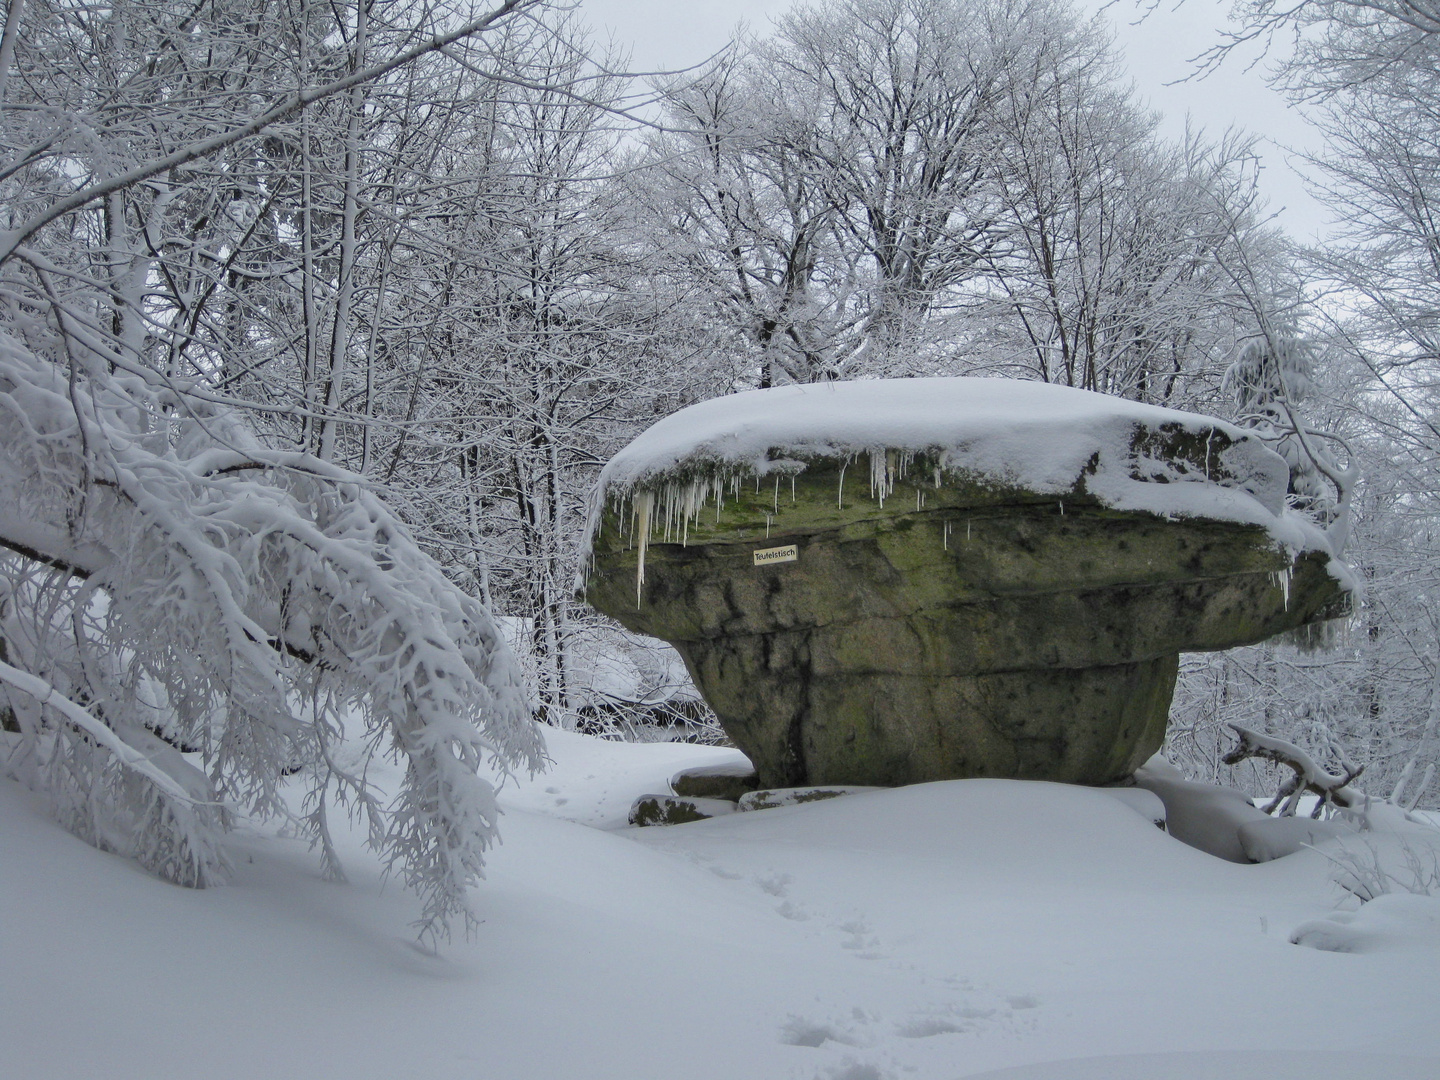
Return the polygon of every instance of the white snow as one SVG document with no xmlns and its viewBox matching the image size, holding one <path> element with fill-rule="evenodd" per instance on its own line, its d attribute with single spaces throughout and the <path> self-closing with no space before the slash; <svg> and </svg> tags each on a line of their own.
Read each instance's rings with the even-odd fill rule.
<svg viewBox="0 0 1440 1080">
<path fill-rule="evenodd" d="M 1337 916 L 1332 864 L 1321 849 L 1252 867 L 1227 863 L 1177 842 L 1111 793 L 1052 784 L 975 780 L 880 791 L 665 828 L 621 828 L 630 801 L 685 768 L 739 761 L 736 751 L 672 744 L 626 744 L 549 731 L 551 771 L 501 789 L 503 845 L 492 853 L 474 903 L 483 921 L 475 936 L 427 954 L 412 943 L 417 900 L 393 883 L 386 888 L 359 832 L 338 835 L 351 884 L 322 881 L 315 856 L 269 827 L 243 828 L 233 842 L 234 882 L 205 892 L 174 888 L 61 832 L 33 793 L 0 778 L 0 1075 L 28 1080 L 306 1077 L 537 1080 L 958 1080 L 1002 1070 L 1009 1080 L 1256 1080 L 1282 1075 L 1322 1080 L 1440 1076 L 1440 993 L 1432 929 L 1403 897 L 1362 908 L 1348 925 L 1386 935 L 1386 946 L 1341 953 L 1291 944 L 1295 929 Z"/>
<path fill-rule="evenodd" d="M 1154 793 L 1163 802 L 1168 832 L 1183 842 L 1219 858 L 1238 863 L 1264 862 L 1290 855 L 1301 848 L 1341 834 L 1341 826 L 1331 821 L 1316 821 L 1304 816 L 1270 817 L 1255 805 L 1251 798 L 1239 790 L 1186 780 L 1180 772 L 1156 756 L 1134 774 L 1138 789 Z"/>
<path fill-rule="evenodd" d="M 613 458 L 602 472 L 592 504 L 592 531 L 606 502 L 654 488 L 688 470 L 731 470 L 748 476 L 794 473 L 803 457 L 870 455 L 872 490 L 883 499 L 886 484 L 885 451 L 937 453 L 944 469 L 984 475 L 1044 494 L 1069 493 L 1093 459 L 1098 463 L 1085 488 L 1107 506 L 1171 516 L 1197 516 L 1262 525 L 1291 550 L 1329 549 L 1319 531 L 1283 507 L 1289 467 L 1256 437 L 1217 419 L 1047 383 L 989 378 L 922 378 L 794 385 L 739 393 L 703 402 L 658 421 Z M 1197 434 L 1220 430 L 1237 442 L 1215 458 L 1235 479 L 1223 480 L 1192 470 L 1137 454 L 1131 445 L 1135 432 L 1172 424 Z M 690 517 L 712 482 L 707 479 L 683 501 Z M 642 519 L 651 505 L 643 496 L 636 502 Z"/>
<path fill-rule="evenodd" d="M 1362 952 L 1386 949 L 1406 949 L 1425 948 L 1440 951 L 1440 896 L 1418 895 L 1407 893 L 1388 893 L 1376 897 L 1356 911 L 1337 911 L 1319 919 L 1307 921 L 1294 929 L 1290 937 L 1292 943 L 1332 952 Z"/>
</svg>

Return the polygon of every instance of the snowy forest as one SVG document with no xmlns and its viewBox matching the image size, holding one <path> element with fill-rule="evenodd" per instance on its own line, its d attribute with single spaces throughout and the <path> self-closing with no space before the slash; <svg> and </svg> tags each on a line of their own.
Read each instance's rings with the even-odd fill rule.
<svg viewBox="0 0 1440 1080">
<path fill-rule="evenodd" d="M 604 620 L 574 590 L 588 496 L 603 463 L 648 425 L 681 407 L 741 390 L 829 380 L 971 375 L 1039 380 L 1221 417 L 1258 430 L 1291 457 L 1299 509 L 1349 504 L 1348 560 L 1366 590 L 1351 620 L 1305 648 L 1286 642 L 1184 657 L 1165 753 L 1191 777 L 1273 794 L 1277 773 L 1222 764 L 1236 722 L 1290 741 L 1379 797 L 1435 808 L 1440 747 L 1440 224 L 1440 10 L 1426 0 L 1244 1 L 1228 38 L 1199 60 L 1223 79 L 1230 47 L 1267 41 L 1273 79 L 1326 135 L 1306 168 L 1338 225 L 1324 247 L 1302 245 L 1276 228 L 1258 191 L 1259 150 L 1241 131 L 1168 137 L 1131 88 L 1105 22 L 1058 0 L 820 0 L 801 4 L 694 69 L 637 76 L 587 30 L 584 5 L 518 0 L 493 4 L 220 0 L 8 0 L 0 54 L 0 697 L 9 772 L 49 791 L 71 831 L 183 884 L 206 885 L 226 869 L 222 837 L 235 814 L 280 814 L 283 786 L 304 780 L 299 825 L 339 876 L 326 813 L 358 812 L 394 872 L 421 894 L 429 932 L 469 915 L 466 896 L 497 830 L 494 795 L 481 766 L 526 772 L 543 761 L 543 726 L 628 740 L 723 739 L 673 654 Z M 393 804 L 375 793 L 365 755 L 400 752 L 405 778 Z M 1331 473 L 1301 452 L 1322 431 Z M 364 725 L 360 758 L 341 737 L 346 723 Z"/>
</svg>

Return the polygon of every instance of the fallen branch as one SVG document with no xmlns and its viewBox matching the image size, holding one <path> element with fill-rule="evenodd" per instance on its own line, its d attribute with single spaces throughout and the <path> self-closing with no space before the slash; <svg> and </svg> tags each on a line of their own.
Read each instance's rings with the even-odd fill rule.
<svg viewBox="0 0 1440 1080">
<path fill-rule="evenodd" d="M 1317 765 L 1309 755 L 1290 742 L 1258 733 L 1237 724 L 1229 724 L 1239 737 L 1239 744 L 1221 759 L 1224 764 L 1233 765 L 1248 759 L 1266 760 L 1293 769 L 1294 775 L 1283 783 L 1275 798 L 1263 810 L 1269 815 L 1284 804 L 1281 816 L 1292 816 L 1300 796 L 1308 791 L 1321 797 L 1311 817 L 1317 817 L 1326 802 L 1345 809 L 1355 809 L 1364 805 L 1366 796 L 1348 786 L 1365 770 L 1363 765 L 1348 769 L 1342 774 L 1331 773 Z"/>
</svg>

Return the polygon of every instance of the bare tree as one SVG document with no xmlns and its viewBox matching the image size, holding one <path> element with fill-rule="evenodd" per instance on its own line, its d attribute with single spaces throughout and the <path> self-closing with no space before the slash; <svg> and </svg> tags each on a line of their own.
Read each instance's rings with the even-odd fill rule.
<svg viewBox="0 0 1440 1080">
<path fill-rule="evenodd" d="M 1031 57 L 1032 66 L 997 108 L 997 169 L 1001 206 L 998 242 L 990 254 L 992 304 L 999 312 L 997 350 L 1027 376 L 1162 403 L 1188 402 L 1215 382 L 1218 363 L 1242 327 L 1234 311 L 1234 289 L 1222 267 L 1231 248 L 1244 247 L 1252 259 L 1274 256 L 1260 225 L 1251 142 L 1229 135 L 1214 144 L 1195 133 L 1176 146 L 1157 135 L 1157 118 L 1144 111 L 1120 85 L 1107 33 L 1093 22 L 1056 37 Z"/>
<path fill-rule="evenodd" d="M 773 38 L 753 41 L 702 79 L 668 88 L 672 119 L 685 133 L 655 142 L 656 170 L 668 176 L 671 205 L 662 208 L 692 265 L 709 275 L 723 309 L 741 320 L 762 358 L 761 383 L 883 373 L 893 367 L 892 353 L 910 351 L 943 294 L 978 275 L 993 237 L 992 108 L 1008 90 L 1034 44 L 1062 14 L 1056 5 L 955 0 L 848 0 L 825 8 L 798 7 L 779 21 Z"/>
<path fill-rule="evenodd" d="M 1261 241 L 1251 148 L 1242 138 L 1169 146 L 1122 85 L 1102 23 L 1083 21 L 1063 3 L 980 0 L 856 0 L 820 8 L 800 7 L 778 21 L 773 37 L 748 40 L 699 79 L 679 80 L 665 87 L 673 133 L 651 140 L 646 203 L 659 222 L 677 275 L 704 284 L 720 321 L 739 330 L 755 355 L 754 383 L 937 371 L 1003 371 L 1159 401 L 1185 400 L 1215 386 L 1238 329 L 1231 284 L 1217 262 L 1221 248 Z"/>
</svg>

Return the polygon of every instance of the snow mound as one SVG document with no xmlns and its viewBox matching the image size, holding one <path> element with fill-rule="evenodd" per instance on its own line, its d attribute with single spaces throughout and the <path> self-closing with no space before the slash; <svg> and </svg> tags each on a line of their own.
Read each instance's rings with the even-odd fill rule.
<svg viewBox="0 0 1440 1080">
<path fill-rule="evenodd" d="M 1333 820 L 1321 821 L 1295 817 L 1273 818 L 1255 806 L 1250 797 L 1236 789 L 1186 780 L 1180 772 L 1157 755 L 1134 774 L 1138 789 L 1152 792 L 1163 801 L 1168 832 L 1183 843 L 1230 862 L 1255 863 L 1273 861 L 1325 840 L 1353 834 L 1354 828 Z"/>
<path fill-rule="evenodd" d="M 886 452 L 933 454 L 942 470 L 977 476 L 1042 494 L 1066 495 L 1083 476 L 1087 492 L 1109 507 L 1173 516 L 1202 517 L 1264 526 L 1280 542 L 1296 550 L 1327 548 L 1317 530 L 1284 508 L 1289 466 L 1257 438 L 1220 420 L 1052 384 L 989 378 L 926 378 L 796 385 L 738 393 L 691 406 L 657 422 L 611 460 L 601 474 L 592 503 L 592 533 L 607 502 L 700 471 L 759 476 L 804 471 L 804 459 L 846 457 L 866 453 L 883 468 Z M 1222 445 L 1197 468 L 1150 453 L 1146 433 L 1185 433 L 1209 441 L 1220 435 Z"/>
<path fill-rule="evenodd" d="M 1440 1076 L 1440 991 L 1431 950 L 1381 950 L 1344 957 L 1295 947 L 1279 932 L 1319 913 L 1330 866 L 1318 851 L 1258 867 L 1226 864 L 1174 841 L 1106 790 L 992 779 L 928 784 L 655 829 L 624 828 L 629 801 L 679 771 L 742 762 L 737 751 L 679 744 L 625 744 L 554 730 L 548 773 L 510 777 L 500 792 L 506 844 L 492 851 L 472 938 L 458 936 L 438 955 L 414 948 L 412 901 L 383 884 L 383 865 L 365 849 L 366 829 L 333 806 L 336 840 L 351 875 L 348 886 L 322 880 L 306 843 L 258 822 L 232 833 L 236 879 L 227 889 L 176 889 L 66 834 L 48 818 L 39 797 L 0 777 L 0 1074 L 35 1080 L 180 1080 L 198 1072 L 224 1080 L 274 1075 L 375 1080 L 420 1076 L 435 1080 L 607 1080 L 777 1078 L 839 1080 L 951 1080 L 1009 1066 L 1008 1080 L 1254 1080 L 1259 1077 L 1361 1080 Z M 402 767 L 383 762 L 380 784 L 398 784 Z"/>
<path fill-rule="evenodd" d="M 1169 1080 L 1274 1080 L 1278 1077 L 1304 1077 L 1308 1080 L 1365 1080 L 1383 1077 L 1387 1080 L 1432 1080 L 1436 1059 L 1384 1053 L 1300 1050 L 1281 1051 L 1181 1052 L 1109 1056 L 1047 1062 L 1034 1065 L 968 1074 L 967 1080 Z"/>
<path fill-rule="evenodd" d="M 1376 897 L 1354 912 L 1336 912 L 1324 918 L 1307 921 L 1296 927 L 1289 937 L 1292 943 L 1324 951 L 1347 953 L 1369 952 L 1386 949 L 1440 948 L 1440 897 L 1400 893 L 1392 893 Z"/>
</svg>

